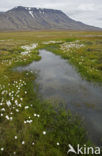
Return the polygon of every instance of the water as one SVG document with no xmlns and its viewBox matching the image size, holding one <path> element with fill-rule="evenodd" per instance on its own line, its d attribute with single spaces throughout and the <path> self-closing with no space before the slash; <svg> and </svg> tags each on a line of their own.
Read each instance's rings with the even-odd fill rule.
<svg viewBox="0 0 102 156">
<path fill-rule="evenodd" d="M 89 136 L 97 145 L 102 145 L 102 140 L 101 142 L 102 136 L 102 87 L 99 86 L 88 82 L 82 79 L 73 66 L 69 64 L 67 60 L 62 59 L 61 57 L 54 54 L 48 51 L 44 50 L 40 50 L 40 56 L 43 58 L 38 62 L 34 62 L 24 67 L 19 67 L 16 69 L 20 71 L 24 70 L 33 71 L 38 73 L 37 83 L 39 84 L 39 91 L 44 99 L 53 99 L 57 100 L 57 99 L 61 102 L 65 102 L 67 105 L 67 109 L 69 109 L 76 113 L 80 114 L 83 119 L 84 117 Z"/>
</svg>

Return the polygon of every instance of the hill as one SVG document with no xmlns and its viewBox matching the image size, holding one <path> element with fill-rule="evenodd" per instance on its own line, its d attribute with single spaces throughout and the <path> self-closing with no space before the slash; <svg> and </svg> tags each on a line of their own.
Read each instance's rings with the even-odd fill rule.
<svg viewBox="0 0 102 156">
<path fill-rule="evenodd" d="M 66 14 L 59 10 L 48 9 L 44 9 L 38 8 L 40 9 L 27 7 L 18 6 L 6 12 L 1 12 L 0 15 L 0 31 L 10 31 L 29 30 L 54 30 L 52 29 L 56 30 L 60 29 L 69 30 L 100 30 L 100 28 L 95 27 L 84 24 L 80 22 L 74 20 L 67 16 Z"/>
</svg>

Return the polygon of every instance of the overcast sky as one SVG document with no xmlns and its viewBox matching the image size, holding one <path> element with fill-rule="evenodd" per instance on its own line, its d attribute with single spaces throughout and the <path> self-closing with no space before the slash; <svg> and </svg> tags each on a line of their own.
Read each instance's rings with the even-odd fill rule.
<svg viewBox="0 0 102 156">
<path fill-rule="evenodd" d="M 44 8 L 48 8 L 59 9 L 65 12 L 67 15 L 76 20 L 81 21 L 87 24 L 97 26 L 102 27 L 102 0 L 0 0 L 0 11 L 5 11 L 17 6 L 35 7 Z"/>
</svg>

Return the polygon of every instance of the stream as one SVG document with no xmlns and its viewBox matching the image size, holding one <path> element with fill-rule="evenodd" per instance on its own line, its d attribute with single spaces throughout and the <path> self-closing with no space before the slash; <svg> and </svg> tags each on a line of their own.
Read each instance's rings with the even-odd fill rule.
<svg viewBox="0 0 102 156">
<path fill-rule="evenodd" d="M 69 64 L 67 60 L 62 59 L 61 57 L 43 49 L 39 51 L 42 58 L 40 61 L 36 62 L 35 61 L 28 65 L 23 67 L 18 67 L 17 70 L 20 71 L 31 71 L 35 72 L 35 70 L 38 74 L 37 80 L 36 80 L 39 85 L 39 92 L 43 98 L 48 100 L 50 99 L 54 101 L 58 100 L 59 102 L 66 103 L 67 107 L 67 109 L 71 110 L 73 113 L 77 113 L 84 119 L 85 123 L 88 133 L 89 138 L 97 145 L 102 145 L 102 87 L 98 85 L 94 84 L 82 79 L 80 75 L 73 66 Z"/>
</svg>

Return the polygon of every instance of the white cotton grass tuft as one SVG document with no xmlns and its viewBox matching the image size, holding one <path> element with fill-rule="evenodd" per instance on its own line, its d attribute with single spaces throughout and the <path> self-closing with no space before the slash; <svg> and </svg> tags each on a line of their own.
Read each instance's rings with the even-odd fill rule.
<svg viewBox="0 0 102 156">
<path fill-rule="evenodd" d="M 25 106 L 25 109 L 28 109 L 29 107 L 30 106 Z"/>
<path fill-rule="evenodd" d="M 27 94 L 27 91 L 25 91 L 25 94 Z"/>
<path fill-rule="evenodd" d="M 74 49 L 79 49 L 85 46 L 84 44 L 80 44 L 80 41 L 77 40 L 77 41 L 72 42 L 68 43 L 70 42 L 65 42 L 65 43 L 61 45 L 60 49 L 66 52 L 71 50 Z"/>
<path fill-rule="evenodd" d="M 10 103 L 12 102 L 8 101 L 6 103 L 8 107 L 12 104 Z"/>
<path fill-rule="evenodd" d="M 0 110 L 5 112 L 5 108 L 3 108 Z"/>
<path fill-rule="evenodd" d="M 22 145 L 26 144 L 25 143 L 25 141 L 22 141 Z"/>
<path fill-rule="evenodd" d="M 4 148 L 2 146 L 1 151 L 4 151 Z"/>
<path fill-rule="evenodd" d="M 5 117 L 8 121 L 10 119 L 8 115 L 5 116 Z"/>
<path fill-rule="evenodd" d="M 38 113 L 37 115 L 38 119 L 40 116 Z"/>
<path fill-rule="evenodd" d="M 1 106 L 4 104 L 0 103 L 0 107 Z"/>
<path fill-rule="evenodd" d="M 37 115 L 38 114 L 34 114 L 35 118 Z"/>
<path fill-rule="evenodd" d="M 13 119 L 13 117 L 8 118 L 12 121 Z"/>
<path fill-rule="evenodd" d="M 13 138 L 18 139 L 18 137 L 16 136 Z"/>
<path fill-rule="evenodd" d="M 14 155 L 16 155 L 16 152 L 13 152 Z"/>
<path fill-rule="evenodd" d="M 35 113 L 34 116 L 34 117 L 38 117 L 39 119 L 40 115 Z"/>
<path fill-rule="evenodd" d="M 24 125 L 25 124 L 28 122 L 24 121 Z"/>
<path fill-rule="evenodd" d="M 43 135 L 46 135 L 46 131 L 43 131 Z"/>
<path fill-rule="evenodd" d="M 59 142 L 56 143 L 58 147 L 60 144 Z"/>
<path fill-rule="evenodd" d="M 18 108 L 17 110 L 16 108 L 16 112 L 19 112 Z"/>
<path fill-rule="evenodd" d="M 32 146 L 33 145 L 36 143 L 32 142 Z"/>
<path fill-rule="evenodd" d="M 0 115 L 1 116 L 3 116 L 2 112 Z"/>
</svg>

